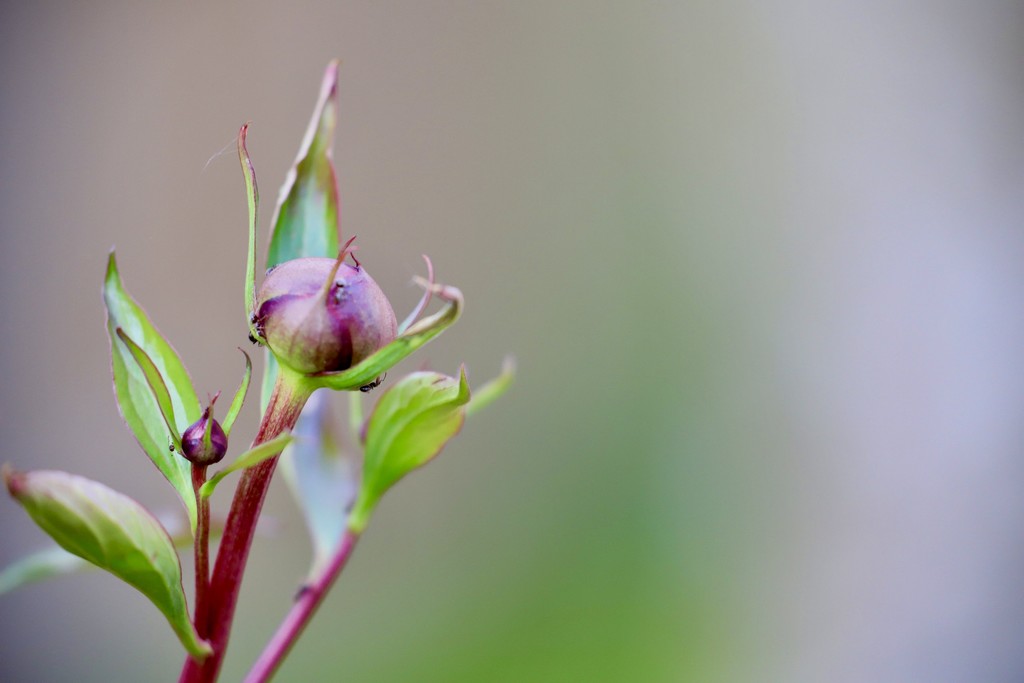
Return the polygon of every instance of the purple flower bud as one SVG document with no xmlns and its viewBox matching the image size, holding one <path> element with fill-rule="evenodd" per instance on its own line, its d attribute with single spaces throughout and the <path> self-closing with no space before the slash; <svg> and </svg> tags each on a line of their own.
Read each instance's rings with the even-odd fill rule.
<svg viewBox="0 0 1024 683">
<path fill-rule="evenodd" d="M 204 411 L 202 417 L 183 432 L 181 440 L 182 455 L 195 465 L 206 466 L 214 464 L 222 460 L 228 450 L 228 438 L 219 422 L 210 416 L 211 410 L 208 406 Z M 205 440 L 207 426 L 211 421 L 209 444 Z"/>
<path fill-rule="evenodd" d="M 331 258 L 307 257 L 285 262 L 269 271 L 259 291 L 254 321 L 258 333 L 279 361 L 293 369 L 306 374 L 345 370 L 363 360 L 395 339 L 397 323 L 392 306 L 380 288 L 360 265 L 352 266 Z"/>
</svg>

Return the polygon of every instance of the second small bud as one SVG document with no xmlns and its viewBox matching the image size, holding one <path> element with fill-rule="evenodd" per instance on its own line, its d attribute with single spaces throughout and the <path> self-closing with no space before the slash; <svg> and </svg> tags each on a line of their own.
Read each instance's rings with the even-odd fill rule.
<svg viewBox="0 0 1024 683">
<path fill-rule="evenodd" d="M 205 409 L 201 418 L 186 429 L 182 435 L 181 444 L 182 455 L 193 464 L 199 466 L 208 466 L 221 461 L 227 452 L 228 446 L 228 438 L 219 422 L 211 416 L 212 404 Z M 210 431 L 207 439 L 207 430 Z"/>
</svg>

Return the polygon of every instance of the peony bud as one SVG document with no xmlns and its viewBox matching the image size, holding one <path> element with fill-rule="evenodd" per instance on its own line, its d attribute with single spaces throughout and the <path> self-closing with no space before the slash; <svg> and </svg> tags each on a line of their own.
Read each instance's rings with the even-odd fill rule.
<svg viewBox="0 0 1024 683">
<path fill-rule="evenodd" d="M 394 340 L 397 332 L 397 322 L 392 306 L 380 288 L 360 265 L 352 266 L 330 258 L 306 257 L 285 262 L 274 268 L 267 275 L 258 294 L 254 322 L 258 334 L 280 362 L 299 372 L 310 374 L 345 370 L 357 364 Z"/>
<path fill-rule="evenodd" d="M 211 406 L 205 409 L 201 418 L 185 430 L 181 437 L 182 455 L 195 465 L 204 466 L 212 465 L 222 460 L 228 449 L 228 438 L 219 422 L 211 416 Z M 206 433 L 209 425 L 209 441 L 206 440 Z"/>
</svg>

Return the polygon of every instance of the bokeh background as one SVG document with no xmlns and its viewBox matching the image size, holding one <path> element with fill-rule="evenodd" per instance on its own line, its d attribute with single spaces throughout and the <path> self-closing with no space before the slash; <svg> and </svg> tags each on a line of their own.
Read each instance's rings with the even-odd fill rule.
<svg viewBox="0 0 1024 683">
<path fill-rule="evenodd" d="M 465 360 L 477 385 L 496 373 L 506 352 L 519 358 L 518 383 L 499 404 L 476 417 L 440 458 L 389 494 L 341 581 L 280 673 L 285 681 L 1004 681 L 1024 678 L 1024 460 L 1024 306 L 1024 78 L 1024 13 L 1019 2 L 835 0 L 821 3 L 676 1 L 64 3 L 43 1 L 0 8 L 0 451 L 17 468 L 61 468 L 101 480 L 161 511 L 178 503 L 122 424 L 113 399 L 100 287 L 107 251 L 115 244 L 126 285 L 179 350 L 201 393 L 234 389 L 241 369 L 236 346 L 247 344 L 243 307 L 245 200 L 232 142 L 240 124 L 251 119 L 250 148 L 263 192 L 263 242 L 276 193 L 297 150 L 328 59 L 342 58 L 337 156 L 345 235 L 358 234 L 362 259 L 402 313 L 414 305 L 421 252 L 469 298 L 465 318 L 411 362 L 453 372 Z M 7 681 L 173 681 L 184 655 L 165 622 L 141 595 L 96 572 L 35 585 L 0 598 L 0 679 Z M 309 543 L 287 490 L 277 481 L 268 503 L 274 534 L 256 541 L 223 680 L 239 680 L 277 624 L 307 567 Z M 44 536 L 6 496 L 0 502 L 0 565 L 45 545 Z M 258 415 L 251 401 L 236 434 L 253 434 Z"/>
</svg>

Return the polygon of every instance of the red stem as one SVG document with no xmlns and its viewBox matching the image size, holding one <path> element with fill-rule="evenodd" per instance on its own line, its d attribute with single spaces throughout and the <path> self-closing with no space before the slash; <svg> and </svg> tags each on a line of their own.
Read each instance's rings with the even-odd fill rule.
<svg viewBox="0 0 1024 683">
<path fill-rule="evenodd" d="M 205 624 L 197 624 L 197 630 L 206 637 L 214 652 L 200 662 L 187 657 L 179 679 L 179 683 L 211 683 L 216 680 L 225 655 L 242 578 L 256 525 L 278 458 L 274 457 L 245 471 L 238 485 L 226 523 L 210 583 Z M 300 380 L 281 367 L 274 390 L 252 446 L 269 441 L 294 426 L 311 392 Z"/>
<path fill-rule="evenodd" d="M 210 508 L 208 499 L 201 497 L 199 493 L 201 486 L 205 483 L 207 467 L 192 464 L 192 479 L 197 505 L 197 527 L 194 541 L 195 573 L 196 588 L 195 593 L 195 615 L 194 620 L 199 636 L 204 639 L 208 636 L 205 630 L 207 621 L 209 578 L 209 542 Z"/>
<path fill-rule="evenodd" d="M 245 679 L 245 683 L 264 683 L 270 679 L 289 652 L 345 566 L 359 538 L 359 533 L 347 529 L 340 546 L 323 572 L 311 583 L 303 587 L 292 608 L 253 666 Z"/>
</svg>

